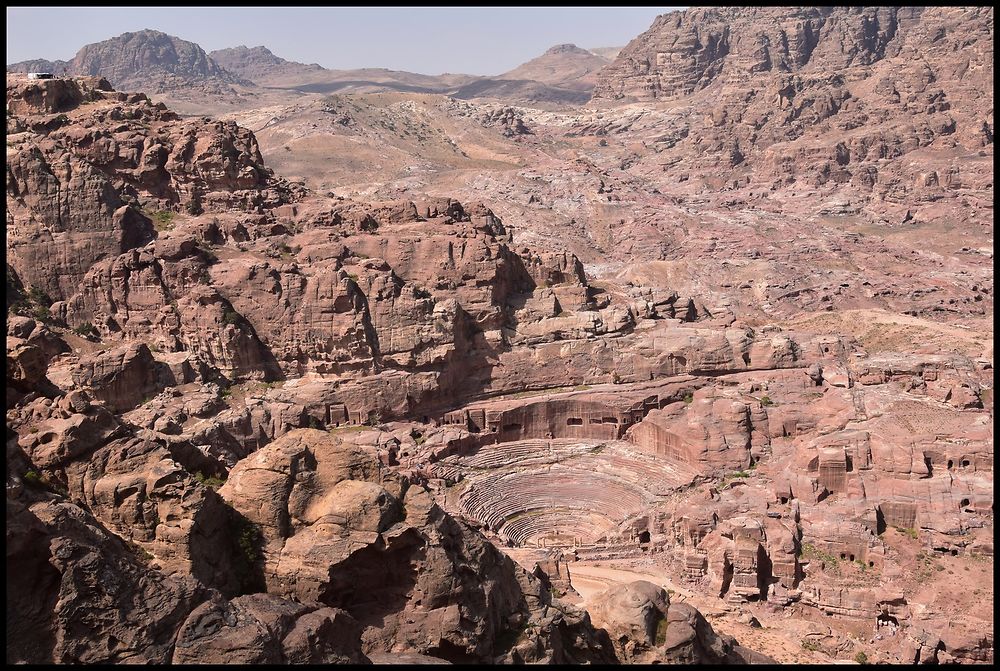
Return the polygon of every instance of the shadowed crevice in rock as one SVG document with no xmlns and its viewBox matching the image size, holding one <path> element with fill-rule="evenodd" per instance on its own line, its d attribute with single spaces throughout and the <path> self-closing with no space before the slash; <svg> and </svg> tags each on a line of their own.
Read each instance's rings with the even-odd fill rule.
<svg viewBox="0 0 1000 671">
<path fill-rule="evenodd" d="M 224 541 L 228 544 L 232 559 L 231 570 L 235 585 L 234 589 L 229 590 L 227 596 L 238 596 L 266 592 L 266 583 L 264 575 L 264 539 L 258 527 L 237 511 L 226 505 L 224 526 L 222 532 L 226 537 Z M 219 539 L 217 535 L 211 536 L 199 537 L 199 542 L 204 543 L 206 552 L 210 552 L 218 545 Z"/>
<path fill-rule="evenodd" d="M 330 606 L 344 609 L 365 626 L 382 627 L 386 614 L 395 613 L 403 609 L 417 580 L 418 562 L 422 561 L 424 541 L 416 530 L 410 529 L 401 535 L 390 538 L 386 544 L 377 543 L 354 552 L 345 560 L 331 566 L 329 570 L 329 582 L 319 600 Z"/>
<path fill-rule="evenodd" d="M 60 572 L 50 564 L 49 532 L 38 518 L 19 503 L 7 499 L 6 543 L 6 578 L 7 582 L 6 631 L 6 663 L 52 663 L 57 661 L 51 657 L 56 642 L 56 624 L 52 618 L 59 595 Z"/>
</svg>

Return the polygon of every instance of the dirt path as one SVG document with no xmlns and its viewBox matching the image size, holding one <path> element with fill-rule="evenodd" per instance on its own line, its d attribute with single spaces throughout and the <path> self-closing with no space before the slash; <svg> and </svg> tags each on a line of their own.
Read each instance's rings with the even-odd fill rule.
<svg viewBox="0 0 1000 671">
<path fill-rule="evenodd" d="M 569 568 L 572 585 L 581 595 L 585 601 L 614 585 L 626 583 L 638 580 L 645 580 L 661 586 L 673 593 L 680 595 L 685 599 L 694 596 L 691 592 L 674 584 L 664 575 L 630 570 L 605 566 L 598 563 L 590 564 L 576 562 L 571 564 Z"/>
</svg>

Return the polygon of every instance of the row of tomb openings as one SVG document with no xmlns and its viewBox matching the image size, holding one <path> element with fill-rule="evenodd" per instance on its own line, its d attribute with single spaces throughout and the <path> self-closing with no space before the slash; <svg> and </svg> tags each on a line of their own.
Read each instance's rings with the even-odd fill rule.
<svg viewBox="0 0 1000 671">
<path fill-rule="evenodd" d="M 426 415 L 423 419 L 425 423 L 433 423 L 466 428 L 471 432 L 506 433 L 521 431 L 524 425 L 516 422 L 503 423 L 505 411 L 476 408 L 458 410 L 445 413 L 441 420 L 436 422 Z M 578 413 L 584 416 L 570 416 L 565 419 L 566 426 L 603 425 L 607 424 L 625 426 L 641 421 L 649 410 L 661 408 L 676 400 L 669 396 L 650 396 L 643 401 L 642 408 L 623 411 L 610 410 L 614 414 L 609 414 L 607 410 L 588 413 Z M 349 410 L 344 403 L 327 404 L 327 425 L 337 427 L 344 425 L 364 425 L 372 423 L 379 416 L 376 410 L 365 412 Z"/>
</svg>

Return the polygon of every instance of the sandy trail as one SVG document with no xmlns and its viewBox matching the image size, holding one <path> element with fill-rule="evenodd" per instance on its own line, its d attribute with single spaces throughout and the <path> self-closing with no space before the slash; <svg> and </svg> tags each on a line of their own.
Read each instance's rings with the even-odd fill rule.
<svg viewBox="0 0 1000 671">
<path fill-rule="evenodd" d="M 693 596 L 691 592 L 673 583 L 663 574 L 659 574 L 608 567 L 598 564 L 585 564 L 577 562 L 569 565 L 572 586 L 579 592 L 585 601 L 589 601 L 593 596 L 617 584 L 623 584 L 638 580 L 645 580 L 658 585 L 686 599 Z"/>
</svg>

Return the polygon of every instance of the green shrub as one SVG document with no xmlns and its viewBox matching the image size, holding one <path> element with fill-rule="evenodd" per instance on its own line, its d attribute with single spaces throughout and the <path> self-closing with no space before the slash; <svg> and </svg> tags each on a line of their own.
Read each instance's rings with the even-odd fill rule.
<svg viewBox="0 0 1000 671">
<path fill-rule="evenodd" d="M 801 552 L 801 556 L 806 559 L 816 559 L 828 564 L 833 568 L 835 568 L 839 565 L 839 561 L 837 557 L 824 551 L 809 543 L 802 544 Z"/>
<path fill-rule="evenodd" d="M 34 305 L 31 310 L 31 316 L 39 321 L 47 321 L 51 319 L 51 313 L 48 306 L 40 305 Z"/>
<path fill-rule="evenodd" d="M 202 203 L 202 197 L 199 189 L 193 190 L 191 199 L 186 208 L 187 212 L 192 215 L 195 216 L 203 214 L 204 210 Z"/>
<path fill-rule="evenodd" d="M 246 594 L 264 591 L 265 587 L 262 575 L 257 566 L 257 562 L 260 558 L 260 548 L 263 537 L 258 526 L 248 520 L 234 510 L 228 524 L 228 538 L 232 555 L 232 571 L 239 585 L 239 594 Z"/>
<path fill-rule="evenodd" d="M 159 232 L 164 232 L 173 230 L 174 226 L 174 222 L 173 222 L 175 214 L 171 211 L 167 210 L 161 210 L 146 213 L 149 218 L 152 219 L 155 230 Z"/>
<path fill-rule="evenodd" d="M 15 314 L 24 314 L 27 304 L 27 299 L 24 290 L 16 273 L 9 265 L 6 266 L 7 294 L 7 309 Z"/>
<path fill-rule="evenodd" d="M 729 487 L 733 480 L 746 478 L 752 475 L 747 471 L 739 471 L 733 472 L 724 476 L 720 484 L 720 489 L 725 489 Z"/>
<path fill-rule="evenodd" d="M 252 563 L 257 561 L 258 555 L 256 546 L 261 536 L 259 529 L 255 524 L 244 520 L 237 528 L 237 543 L 242 555 L 248 562 Z"/>
<path fill-rule="evenodd" d="M 66 497 L 69 495 L 68 491 L 57 482 L 54 482 L 45 477 L 35 470 L 29 470 L 21 478 L 22 482 L 28 486 L 37 489 L 43 489 L 56 494 Z"/>
<path fill-rule="evenodd" d="M 48 294 L 43 289 L 33 284 L 29 289 L 28 293 L 28 297 L 31 302 L 48 307 L 54 302 Z"/>
<path fill-rule="evenodd" d="M 691 404 L 693 401 L 693 393 L 690 393 L 690 392 L 685 394 L 683 398 L 683 402 L 686 404 Z"/>
<path fill-rule="evenodd" d="M 774 405 L 774 402 L 767 395 L 763 395 L 759 400 L 762 406 L 766 407 Z"/>
<path fill-rule="evenodd" d="M 85 322 L 73 329 L 75 333 L 86 338 L 95 338 L 99 337 L 99 332 L 93 324 L 89 322 Z"/>
<path fill-rule="evenodd" d="M 131 552 L 143 563 L 148 564 L 156 558 L 151 553 L 137 543 L 131 540 L 125 540 L 124 542 Z"/>
<path fill-rule="evenodd" d="M 223 309 L 222 320 L 223 324 L 239 326 L 242 322 L 242 318 L 240 314 L 230 307 L 227 307 Z"/>
<path fill-rule="evenodd" d="M 530 620 L 516 628 L 506 630 L 497 635 L 495 639 L 494 650 L 501 651 L 510 650 L 524 638 L 530 627 Z"/>
<path fill-rule="evenodd" d="M 289 262 L 294 260 L 296 255 L 302 250 L 301 246 L 290 246 L 286 243 L 281 243 L 277 248 L 278 256 L 282 261 Z"/>
<path fill-rule="evenodd" d="M 817 642 L 805 639 L 801 639 L 801 647 L 806 650 L 813 651 L 820 651 L 820 646 Z"/>
<path fill-rule="evenodd" d="M 220 478 L 213 476 L 205 476 L 200 470 L 194 473 L 195 478 L 199 483 L 216 490 L 223 486 L 226 482 L 226 478 Z"/>
<path fill-rule="evenodd" d="M 860 650 L 854 657 L 854 661 L 859 664 L 864 665 L 868 663 L 868 659 L 866 653 Z"/>
<path fill-rule="evenodd" d="M 666 635 L 669 622 L 665 616 L 658 622 L 655 637 L 655 645 L 660 646 L 664 645 L 666 641 Z"/>
</svg>

